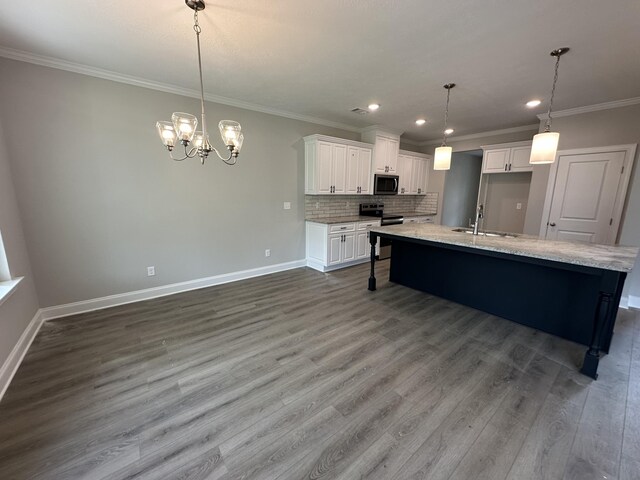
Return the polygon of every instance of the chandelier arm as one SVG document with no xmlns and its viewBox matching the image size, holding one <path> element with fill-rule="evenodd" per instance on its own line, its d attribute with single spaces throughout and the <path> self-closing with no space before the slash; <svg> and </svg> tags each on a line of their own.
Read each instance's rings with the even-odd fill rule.
<svg viewBox="0 0 640 480">
<path fill-rule="evenodd" d="M 192 158 L 194 157 L 197 151 L 197 147 L 196 149 L 195 147 L 188 151 L 186 144 L 184 147 L 184 151 L 185 153 L 183 157 L 179 158 L 175 158 L 172 151 L 169 151 L 170 158 L 175 161 L 181 161 Z"/>
<path fill-rule="evenodd" d="M 232 165 L 235 164 L 235 159 L 233 163 L 229 163 L 229 162 L 233 156 L 233 152 L 231 151 L 229 152 L 229 156 L 225 158 L 226 157 L 221 156 L 217 149 L 213 147 L 211 147 L 211 151 L 215 152 L 216 154 L 219 158 L 221 160 L 228 164 Z"/>
</svg>

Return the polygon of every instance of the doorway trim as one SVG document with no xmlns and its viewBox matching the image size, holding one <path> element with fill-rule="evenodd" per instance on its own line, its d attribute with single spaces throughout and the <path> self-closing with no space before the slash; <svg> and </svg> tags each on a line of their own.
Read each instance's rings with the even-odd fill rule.
<svg viewBox="0 0 640 480">
<path fill-rule="evenodd" d="M 560 157 L 564 155 L 572 155 L 602 153 L 625 152 L 623 167 L 624 169 L 617 193 L 614 205 L 613 218 L 613 231 L 616 232 L 616 238 L 613 239 L 614 245 L 619 235 L 619 228 L 626 195 L 636 154 L 637 144 L 627 144 L 623 145 L 617 145 L 574 149 L 557 151 L 556 160 L 551 166 L 546 190 L 545 199 L 539 233 L 539 238 L 545 238 L 546 236 L 557 176 Z"/>
</svg>

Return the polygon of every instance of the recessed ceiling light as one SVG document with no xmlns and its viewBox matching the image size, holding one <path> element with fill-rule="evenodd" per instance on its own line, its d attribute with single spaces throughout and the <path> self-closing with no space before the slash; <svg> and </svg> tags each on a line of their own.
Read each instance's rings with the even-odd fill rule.
<svg viewBox="0 0 640 480">
<path fill-rule="evenodd" d="M 540 105 L 541 104 L 541 100 L 535 99 L 534 100 L 528 101 L 525 105 L 529 108 L 534 108 Z"/>
<path fill-rule="evenodd" d="M 425 125 L 426 121 L 425 119 L 418 119 L 414 122 L 419 126 Z"/>
<path fill-rule="evenodd" d="M 368 109 L 371 111 L 375 111 L 379 109 L 380 107 L 380 105 L 375 103 L 368 105 Z"/>
<path fill-rule="evenodd" d="M 449 135 L 453 133 L 454 131 L 454 129 L 448 128 L 444 131 L 445 135 Z"/>
</svg>

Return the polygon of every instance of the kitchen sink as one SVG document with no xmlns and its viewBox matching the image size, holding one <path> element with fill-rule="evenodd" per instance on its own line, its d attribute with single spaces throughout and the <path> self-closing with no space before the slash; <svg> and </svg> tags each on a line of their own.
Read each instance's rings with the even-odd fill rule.
<svg viewBox="0 0 640 480">
<path fill-rule="evenodd" d="M 478 233 L 478 235 L 483 236 L 492 237 L 515 238 L 519 236 L 516 234 L 507 233 L 490 231 L 483 231 Z M 473 236 L 473 229 L 469 228 L 458 228 L 451 230 L 454 232 L 472 234 Z"/>
</svg>

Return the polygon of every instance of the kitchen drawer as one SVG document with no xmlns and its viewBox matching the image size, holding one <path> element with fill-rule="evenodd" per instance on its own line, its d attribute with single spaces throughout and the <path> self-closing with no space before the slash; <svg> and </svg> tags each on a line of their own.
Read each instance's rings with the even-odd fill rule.
<svg viewBox="0 0 640 480">
<path fill-rule="evenodd" d="M 330 234 L 337 233 L 353 232 L 356 228 L 354 223 L 348 223 L 346 224 L 338 224 L 330 225 L 329 232 Z"/>
<path fill-rule="evenodd" d="M 371 221 L 365 222 L 367 221 L 363 222 L 359 222 L 358 225 L 358 230 L 366 230 L 373 227 L 377 227 L 380 226 L 381 221 Z"/>
<path fill-rule="evenodd" d="M 413 217 L 405 218 L 403 223 L 407 224 L 408 223 L 434 223 L 434 217 L 432 216 L 425 216 L 423 217 Z"/>
</svg>

